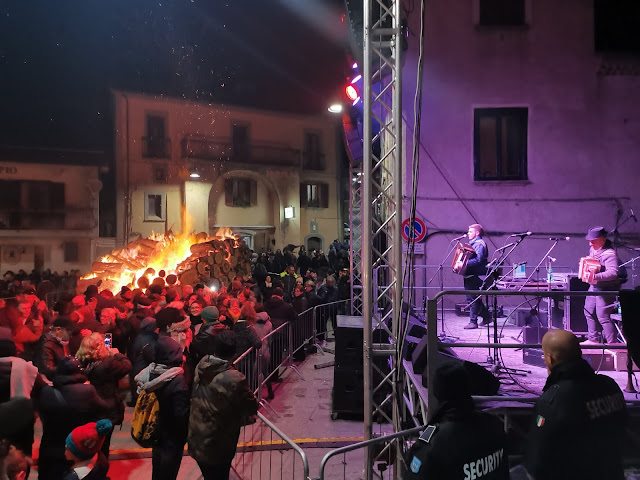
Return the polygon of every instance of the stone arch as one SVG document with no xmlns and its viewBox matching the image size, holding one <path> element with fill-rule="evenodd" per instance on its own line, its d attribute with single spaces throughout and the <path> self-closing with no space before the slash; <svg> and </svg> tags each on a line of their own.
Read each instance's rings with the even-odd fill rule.
<svg viewBox="0 0 640 480">
<path fill-rule="evenodd" d="M 313 233 L 305 236 L 304 243 L 305 247 L 308 252 L 315 249 L 324 250 L 324 237 L 317 233 Z"/>
</svg>

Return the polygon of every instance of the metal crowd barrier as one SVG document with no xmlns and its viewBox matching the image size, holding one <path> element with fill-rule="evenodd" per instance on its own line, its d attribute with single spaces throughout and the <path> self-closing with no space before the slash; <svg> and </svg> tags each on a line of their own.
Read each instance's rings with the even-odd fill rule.
<svg viewBox="0 0 640 480">
<path fill-rule="evenodd" d="M 232 463 L 232 467 L 243 480 L 262 479 L 274 479 L 309 480 L 309 465 L 307 457 L 303 450 L 266 418 L 258 412 L 256 422 L 242 428 L 237 449 L 237 453 Z"/>
<path fill-rule="evenodd" d="M 416 436 L 424 430 L 425 426 L 420 426 L 357 443 L 330 451 L 322 459 L 317 480 L 334 479 L 361 478 L 364 461 L 364 448 L 374 447 L 374 478 L 383 479 L 400 478 L 394 476 L 394 468 L 403 471 L 406 466 L 401 460 L 402 466 L 395 462 L 396 448 L 399 447 L 398 442 L 409 437 Z M 340 465 L 330 465 L 330 460 L 340 455 L 342 459 Z M 347 454 L 351 454 L 351 463 L 347 457 Z M 359 465 L 354 470 L 353 465 Z"/>
</svg>

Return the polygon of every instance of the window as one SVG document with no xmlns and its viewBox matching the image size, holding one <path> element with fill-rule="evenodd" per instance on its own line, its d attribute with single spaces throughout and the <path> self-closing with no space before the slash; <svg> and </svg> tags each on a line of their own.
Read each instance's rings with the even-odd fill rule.
<svg viewBox="0 0 640 480">
<path fill-rule="evenodd" d="M 165 221 L 166 217 L 166 193 L 145 193 L 145 214 L 144 221 Z"/>
<path fill-rule="evenodd" d="M 640 3 L 636 0 L 594 0 L 594 31 L 595 51 L 600 52 L 640 54 L 640 35 L 638 35 L 638 23 L 640 19 Z"/>
<path fill-rule="evenodd" d="M 248 178 L 230 178 L 225 180 L 225 205 L 232 207 L 249 207 L 257 204 L 257 182 Z"/>
<path fill-rule="evenodd" d="M 479 15 L 478 24 L 486 26 L 520 26 L 526 24 L 525 5 L 525 0 L 479 0 Z"/>
<path fill-rule="evenodd" d="M 167 167 L 164 165 L 154 165 L 153 168 L 153 178 L 155 183 L 166 183 L 168 175 L 167 174 Z"/>
<path fill-rule="evenodd" d="M 143 154 L 145 157 L 158 158 L 166 158 L 170 157 L 170 144 L 169 140 L 166 136 L 166 119 L 164 116 L 155 114 L 148 114 L 146 117 L 146 137 L 143 138 Z"/>
<path fill-rule="evenodd" d="M 474 180 L 480 181 L 493 180 L 527 180 L 527 127 L 528 108 L 483 108 L 474 110 Z"/>
<path fill-rule="evenodd" d="M 64 242 L 63 244 L 64 258 L 64 262 L 78 262 L 78 242 Z"/>
<path fill-rule="evenodd" d="M 300 188 L 300 201 L 301 207 L 316 208 L 328 208 L 329 201 L 328 184 L 320 183 L 301 183 Z"/>
<path fill-rule="evenodd" d="M 308 131 L 304 133 L 303 167 L 304 169 L 313 170 L 324 170 L 324 156 L 322 152 L 322 138 L 320 133 Z"/>
<path fill-rule="evenodd" d="M 250 143 L 249 124 L 244 124 L 236 123 L 232 125 L 232 154 L 235 159 L 245 161 L 249 159 L 250 153 Z"/>
</svg>

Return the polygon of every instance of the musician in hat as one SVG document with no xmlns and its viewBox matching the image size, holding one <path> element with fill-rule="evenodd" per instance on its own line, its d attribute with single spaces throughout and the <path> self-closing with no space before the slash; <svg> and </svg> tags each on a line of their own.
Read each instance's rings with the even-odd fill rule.
<svg viewBox="0 0 640 480">
<path fill-rule="evenodd" d="M 615 343 L 617 339 L 616 329 L 611 320 L 610 316 L 613 311 L 617 293 L 620 287 L 620 281 L 618 277 L 618 258 L 610 240 L 607 239 L 608 232 L 601 226 L 597 226 L 590 229 L 584 239 L 589 240 L 590 249 L 589 256 L 600 263 L 599 271 L 590 271 L 586 280 L 590 285 L 589 291 L 611 292 L 600 296 L 590 296 L 585 299 L 584 311 L 588 327 L 588 333 L 587 344 L 602 343 L 602 339 L 607 343 Z"/>
<path fill-rule="evenodd" d="M 484 232 L 483 227 L 479 224 L 473 224 L 469 226 L 467 236 L 475 254 L 468 260 L 463 282 L 465 290 L 479 290 L 483 282 L 479 275 L 485 275 L 488 261 L 488 248 L 483 238 Z M 486 326 L 490 324 L 490 313 L 480 297 L 476 297 L 467 295 L 466 299 L 469 304 L 470 323 L 463 328 L 468 329 L 473 329 L 478 328 L 478 316 L 484 318 L 480 326 Z"/>
</svg>

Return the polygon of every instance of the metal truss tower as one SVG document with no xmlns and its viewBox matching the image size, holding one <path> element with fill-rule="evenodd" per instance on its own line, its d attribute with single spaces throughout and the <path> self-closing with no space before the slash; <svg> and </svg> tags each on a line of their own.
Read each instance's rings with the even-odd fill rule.
<svg viewBox="0 0 640 480">
<path fill-rule="evenodd" d="M 351 240 L 353 315 L 363 315 L 364 339 L 364 440 L 372 439 L 374 419 L 382 419 L 393 424 L 395 432 L 401 430 L 402 381 L 403 377 L 400 344 L 402 293 L 402 240 L 401 236 L 403 163 L 402 140 L 401 56 L 402 44 L 401 0 L 363 0 L 363 42 L 364 46 L 363 77 L 363 159 L 361 168 L 351 170 Z M 373 479 L 373 465 L 376 460 L 372 449 L 368 449 L 365 456 L 366 479 Z M 399 462 L 395 462 L 395 478 L 400 478 Z M 402 451 L 397 443 L 393 454 L 397 455 Z M 379 456 L 389 455 L 383 451 Z"/>
</svg>

